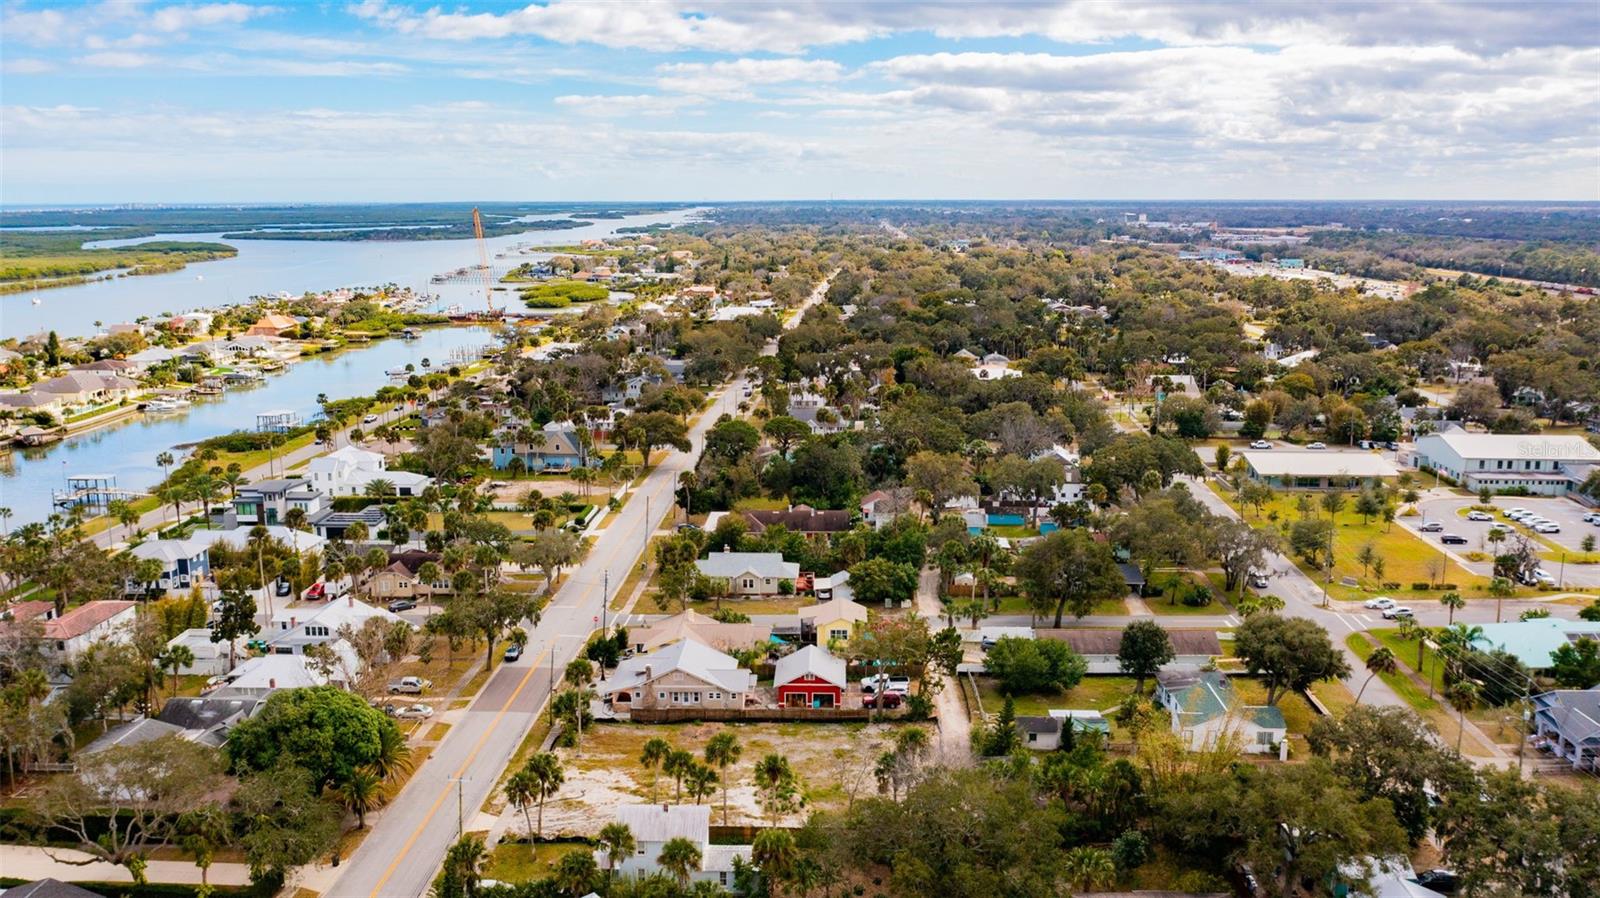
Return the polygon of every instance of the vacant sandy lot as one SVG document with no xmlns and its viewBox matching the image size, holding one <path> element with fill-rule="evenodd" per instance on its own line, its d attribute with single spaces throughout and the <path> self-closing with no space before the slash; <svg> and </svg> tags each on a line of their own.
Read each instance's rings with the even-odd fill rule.
<svg viewBox="0 0 1600 898">
<path fill-rule="evenodd" d="M 852 798 L 876 793 L 873 765 L 903 724 L 723 724 L 717 723 L 658 725 L 602 723 L 585 733 L 581 749 L 558 749 L 565 769 L 565 784 L 545 808 L 545 834 L 593 835 L 610 819 L 612 807 L 652 801 L 652 774 L 639 763 L 639 753 L 647 739 L 658 736 L 704 761 L 704 748 L 712 736 L 726 728 L 736 733 L 743 750 L 739 763 L 729 769 L 728 820 L 731 824 L 766 822 L 757 803 L 753 777 L 754 764 L 768 753 L 784 754 L 800 778 L 807 807 L 788 822 L 799 823 L 812 807 L 836 808 L 846 806 Z M 673 781 L 664 775 L 654 789 L 654 801 L 675 801 Z M 712 821 L 721 824 L 722 790 L 704 801 L 716 809 Z M 520 814 L 509 810 L 504 818 L 514 833 L 524 828 Z"/>
</svg>

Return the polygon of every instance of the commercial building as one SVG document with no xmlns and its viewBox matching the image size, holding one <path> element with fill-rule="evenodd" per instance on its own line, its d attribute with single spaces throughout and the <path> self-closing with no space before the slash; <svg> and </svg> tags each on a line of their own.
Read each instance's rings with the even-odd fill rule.
<svg viewBox="0 0 1600 898">
<path fill-rule="evenodd" d="M 1513 491 L 1560 496 L 1574 492 L 1600 464 L 1600 452 L 1583 437 L 1574 435 L 1512 434 L 1477 434 L 1453 429 L 1424 435 L 1417 439 L 1413 461 L 1420 468 L 1432 469 L 1470 490 Z"/>
<path fill-rule="evenodd" d="M 1398 477 L 1399 469 L 1379 454 L 1363 451 L 1313 450 L 1253 450 L 1240 453 L 1245 462 L 1250 477 L 1278 489 L 1319 489 L 1365 487 Z"/>
</svg>

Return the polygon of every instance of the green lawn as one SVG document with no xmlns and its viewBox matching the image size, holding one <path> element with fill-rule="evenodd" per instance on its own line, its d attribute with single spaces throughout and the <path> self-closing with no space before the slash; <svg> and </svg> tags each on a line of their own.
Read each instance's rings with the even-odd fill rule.
<svg viewBox="0 0 1600 898">
<path fill-rule="evenodd" d="M 1012 697 L 1015 710 L 1019 716 L 1046 716 L 1050 709 L 1109 710 L 1134 692 L 1135 678 L 1120 676 L 1087 676 L 1078 685 L 1067 691 L 1053 694 L 1029 694 Z M 983 711 L 990 715 L 999 713 L 1004 701 L 997 682 L 991 677 L 978 677 L 978 687 Z M 1147 692 L 1152 688 L 1151 681 L 1146 681 L 1145 688 Z"/>
<path fill-rule="evenodd" d="M 501 842 L 491 853 L 483 873 L 484 878 L 509 883 L 523 883 L 548 877 L 561 857 L 569 853 L 593 850 L 588 844 L 580 842 L 563 842 L 528 844 Z"/>
<path fill-rule="evenodd" d="M 1459 731 L 1456 714 L 1440 701 L 1429 697 L 1425 688 L 1412 681 L 1406 672 L 1411 670 L 1416 657 L 1416 644 L 1401 643 L 1409 651 L 1396 654 L 1403 670 L 1390 674 L 1378 674 L 1379 678 L 1437 730 L 1443 743 L 1450 746 L 1456 745 Z M 1346 644 L 1363 662 L 1376 648 L 1360 633 L 1353 633 L 1346 637 Z M 1472 757 L 1494 757 L 1494 751 L 1470 734 L 1461 743 L 1463 754 Z M 1425 665 L 1429 662 L 1425 655 Z"/>
<path fill-rule="evenodd" d="M 1331 597 L 1346 600 L 1359 599 L 1383 591 L 1382 582 L 1398 582 L 1406 589 L 1414 582 L 1430 581 L 1428 564 L 1436 559 L 1445 563 L 1442 581 L 1457 584 L 1464 597 L 1488 597 L 1487 578 L 1473 575 L 1453 562 L 1441 551 L 1397 524 L 1388 526 L 1379 516 L 1364 520 L 1353 509 L 1355 498 L 1354 493 L 1346 493 L 1346 506 L 1335 518 L 1333 580 L 1326 584 Z M 1280 492 L 1258 512 L 1254 507 L 1241 508 L 1234 493 L 1213 489 L 1252 525 L 1279 527 L 1287 543 L 1287 527 L 1304 517 L 1296 504 L 1299 495 L 1309 496 L 1313 502 L 1311 516 L 1325 519 L 1327 515 L 1320 505 L 1322 492 Z M 1358 550 L 1370 543 L 1384 563 L 1385 571 L 1381 579 L 1363 567 L 1357 560 Z M 1310 568 L 1299 556 L 1291 556 L 1298 567 L 1321 586 L 1326 579 L 1325 572 Z M 1345 586 L 1342 580 L 1353 577 L 1366 588 Z"/>
<path fill-rule="evenodd" d="M 1027 615 L 1032 613 L 1027 597 L 1020 595 L 998 596 L 998 604 L 992 596 L 990 602 L 990 614 L 1007 615 Z M 1126 605 L 1121 598 L 1099 600 L 1090 611 L 1089 615 L 1110 615 L 1119 616 L 1128 614 Z M 1042 627 L 1053 627 L 1053 609 L 1051 613 L 1040 617 L 1038 625 Z M 1070 626 L 1075 619 L 1069 609 L 1063 616 L 1063 626 Z"/>
<path fill-rule="evenodd" d="M 1417 666 L 1418 650 L 1418 642 L 1401 639 L 1399 628 L 1389 627 L 1369 630 L 1370 635 L 1376 638 L 1385 646 L 1407 667 L 1421 674 L 1424 678 L 1437 684 L 1443 682 L 1441 664 L 1431 647 L 1422 646 L 1422 667 Z"/>
</svg>

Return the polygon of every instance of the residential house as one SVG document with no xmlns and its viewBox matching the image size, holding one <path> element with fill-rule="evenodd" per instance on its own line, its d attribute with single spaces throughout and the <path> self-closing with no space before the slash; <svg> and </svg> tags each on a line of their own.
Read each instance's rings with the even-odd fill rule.
<svg viewBox="0 0 1600 898">
<path fill-rule="evenodd" d="M 690 637 L 654 652 L 623 660 L 612 677 L 601 686 L 600 696 L 618 710 L 643 709 L 741 709 L 755 699 L 756 678 L 753 673 L 740 667 L 737 660 Z"/>
<path fill-rule="evenodd" d="M 1250 706 L 1243 703 L 1226 675 L 1219 672 L 1185 669 L 1160 671 L 1157 675 L 1156 701 L 1169 713 L 1172 732 L 1179 735 L 1190 750 L 1202 750 L 1225 738 L 1238 738 L 1242 752 L 1253 754 L 1278 753 L 1281 759 L 1287 756 L 1287 727 L 1281 710 L 1272 706 Z"/>
<path fill-rule="evenodd" d="M 119 402 L 131 391 L 139 388 L 137 382 L 113 372 L 70 370 L 58 376 L 33 384 L 31 391 L 38 395 L 52 397 L 61 408 L 83 405 L 99 405 Z"/>
<path fill-rule="evenodd" d="M 302 654 L 307 646 L 329 643 L 339 638 L 339 632 L 345 625 L 358 630 L 372 620 L 379 620 L 387 624 L 404 623 L 403 619 L 383 608 L 355 600 L 352 595 L 342 600 L 334 600 L 322 606 L 291 605 L 274 613 L 264 635 L 270 652 L 278 654 Z"/>
<path fill-rule="evenodd" d="M 839 412 L 830 406 L 826 398 L 814 392 L 803 391 L 792 393 L 789 398 L 788 407 L 789 416 L 807 424 L 814 434 L 824 434 L 835 433 L 847 429 Z"/>
<path fill-rule="evenodd" d="M 360 523 L 366 527 L 369 539 L 376 539 L 380 531 L 387 526 L 387 515 L 382 506 L 375 505 L 366 507 L 358 511 L 344 512 L 326 509 L 311 518 L 310 523 L 316 535 L 329 540 L 343 539 L 348 530 L 356 523 Z"/>
<path fill-rule="evenodd" d="M 712 551 L 707 558 L 696 560 L 696 568 L 705 576 L 726 581 L 725 594 L 744 597 L 778 595 L 783 591 L 782 584 L 787 582 L 791 589 L 799 574 L 799 564 L 784 560 L 780 552 L 736 552 L 724 547 L 719 551 Z"/>
<path fill-rule="evenodd" d="M 1037 631 L 1037 637 L 1065 642 L 1072 650 L 1086 660 L 1089 674 L 1114 674 L 1122 672 L 1117 656 L 1120 648 L 1121 629 L 1042 629 Z M 1204 629 L 1166 629 L 1176 657 L 1165 667 L 1198 669 L 1205 666 L 1223 653 L 1215 631 Z"/>
<path fill-rule="evenodd" d="M 278 690 L 331 685 L 348 688 L 357 667 L 354 652 L 346 641 L 338 640 L 331 643 L 337 659 L 331 670 L 325 671 L 309 657 L 302 654 L 268 654 L 249 659 L 239 664 L 227 677 L 226 682 L 211 695 L 217 698 L 257 699 L 265 700 Z"/>
<path fill-rule="evenodd" d="M 29 390 L 25 391 L 0 394 L 0 407 L 19 415 L 28 415 L 36 413 L 43 413 L 58 417 L 62 415 L 64 407 L 61 395 L 42 393 Z"/>
<path fill-rule="evenodd" d="M 300 327 L 301 322 L 292 317 L 276 313 L 268 313 L 256 321 L 244 332 L 248 335 L 259 336 L 280 337 L 285 336 L 288 332 L 296 330 Z"/>
<path fill-rule="evenodd" d="M 312 487 L 332 497 L 364 495 L 370 483 L 384 480 L 394 487 L 395 495 L 406 497 L 420 495 L 424 489 L 433 483 L 432 478 L 418 473 L 388 469 L 386 456 L 349 445 L 326 455 L 313 458 L 306 467 Z"/>
<path fill-rule="evenodd" d="M 0 890 L 0 894 L 8 898 L 101 898 L 98 894 L 73 884 L 52 878 L 43 879 L 26 882 Z"/>
<path fill-rule="evenodd" d="M 692 639 L 723 652 L 769 644 L 773 629 L 770 625 L 750 623 L 723 623 L 693 610 L 687 610 L 648 625 L 630 629 L 628 633 L 635 652 L 642 654 L 656 651 L 686 639 Z"/>
<path fill-rule="evenodd" d="M 389 554 L 389 565 L 372 576 L 366 584 L 370 596 L 376 601 L 389 601 L 399 599 L 413 599 L 451 593 L 453 588 L 448 578 L 441 572 L 439 579 L 431 582 L 423 580 L 419 573 L 423 566 L 431 562 L 437 565 L 441 556 L 436 553 L 417 550 Z"/>
<path fill-rule="evenodd" d="M 517 440 L 513 431 L 502 431 L 499 444 L 492 448 L 492 462 L 495 468 L 505 470 L 514 459 L 520 459 L 525 470 L 533 472 L 566 472 L 584 465 L 595 465 L 600 461 L 598 453 L 584 451 L 578 429 L 570 426 L 561 429 L 543 429 L 531 443 Z"/>
<path fill-rule="evenodd" d="M 842 708 L 848 685 L 845 660 L 829 654 L 827 650 L 814 645 L 809 645 L 779 659 L 775 666 L 775 686 L 779 704 L 784 707 L 807 708 Z"/>
<path fill-rule="evenodd" d="M 664 381 L 663 376 L 653 373 L 641 373 L 627 378 L 620 384 L 607 386 L 602 392 L 602 401 L 608 403 L 625 403 L 632 406 L 648 388 L 661 385 Z"/>
<path fill-rule="evenodd" d="M 1549 669 L 1553 663 L 1552 654 L 1561 646 L 1585 637 L 1600 641 L 1600 622 L 1550 617 L 1511 622 L 1482 624 L 1477 628 L 1480 632 L 1474 641 L 1475 647 L 1486 652 L 1503 651 L 1512 655 L 1532 671 L 1541 672 Z"/>
<path fill-rule="evenodd" d="M 892 490 L 875 490 L 865 495 L 860 502 L 860 508 L 863 518 L 876 529 L 881 527 L 897 517 L 910 511 L 912 503 L 912 495 L 909 489 L 897 488 Z"/>
<path fill-rule="evenodd" d="M 1600 770 L 1600 685 L 1586 690 L 1556 690 L 1533 696 L 1535 736 L 1546 744 L 1556 757 L 1569 762 L 1574 770 L 1595 772 Z"/>
<path fill-rule="evenodd" d="M 134 366 L 132 370 L 142 374 L 157 366 L 178 358 L 179 352 L 163 347 L 153 346 L 128 356 L 127 361 Z"/>
<path fill-rule="evenodd" d="M 212 641 L 212 629 L 204 628 L 185 629 L 166 643 L 169 648 L 181 646 L 189 650 L 194 660 L 190 663 L 179 668 L 178 672 L 183 675 L 212 676 L 227 673 L 230 656 L 228 641 Z M 244 647 L 236 642 L 233 655 L 237 658 Z"/>
<path fill-rule="evenodd" d="M 769 527 L 781 526 L 790 532 L 796 532 L 817 540 L 828 540 L 832 535 L 848 531 L 852 527 L 851 514 L 848 510 L 817 510 L 808 505 L 801 504 L 782 510 L 762 510 L 742 512 L 751 534 L 763 534 Z"/>
<path fill-rule="evenodd" d="M 93 643 L 102 640 L 125 642 L 137 615 L 137 602 L 104 600 L 87 602 L 58 616 L 50 615 L 44 625 L 47 656 L 67 662 L 73 660 Z"/>
<path fill-rule="evenodd" d="M 184 728 L 155 719 L 142 716 L 110 728 L 79 752 L 83 755 L 89 755 L 115 747 L 129 747 L 169 736 L 185 737 Z M 10 891 L 0 892 L 0 896 L 7 895 Z"/>
<path fill-rule="evenodd" d="M 1374 486 L 1394 480 L 1400 474 L 1395 465 L 1378 453 L 1362 451 L 1313 450 L 1247 450 L 1238 454 L 1243 458 L 1249 477 L 1277 489 L 1343 489 Z"/>
<path fill-rule="evenodd" d="M 326 507 L 326 495 L 314 487 L 310 481 L 299 477 L 263 480 L 238 489 L 232 501 L 236 526 L 247 527 L 262 524 L 271 526 L 282 524 L 289 509 L 298 508 L 309 517 Z"/>
<path fill-rule="evenodd" d="M 616 809 L 615 819 L 627 827 L 635 842 L 635 852 L 620 862 L 616 871 L 624 875 L 647 875 L 666 872 L 657 861 L 667 841 L 685 838 L 699 849 L 701 857 L 700 869 L 690 874 L 692 880 L 711 882 L 723 887 L 732 887 L 735 858 L 748 865 L 752 849 L 748 845 L 712 845 L 709 834 L 711 811 L 710 805 L 663 805 L 624 805 Z"/>
<path fill-rule="evenodd" d="M 107 358 L 84 364 L 72 366 L 71 371 L 80 371 L 106 375 L 134 376 L 138 373 L 136 365 L 130 361 L 114 358 Z"/>
<path fill-rule="evenodd" d="M 838 595 L 839 589 L 834 589 L 835 597 L 829 601 L 800 608 L 796 612 L 801 624 L 801 639 L 822 646 L 847 642 L 854 638 L 858 631 L 865 627 L 869 619 L 869 613 L 867 608 L 845 596 Z"/>
<path fill-rule="evenodd" d="M 167 322 L 168 326 L 177 333 L 190 334 L 204 334 L 210 332 L 215 318 L 211 313 L 195 312 L 172 317 Z"/>
<path fill-rule="evenodd" d="M 268 539 L 280 542 L 298 553 L 321 552 L 328 540 L 314 533 L 295 530 L 279 524 L 264 526 Z M 231 529 L 196 529 L 190 533 L 188 540 L 213 547 L 220 543 L 225 544 L 231 549 L 240 550 L 248 547 L 254 526 L 241 526 Z"/>
<path fill-rule="evenodd" d="M 1018 716 L 1015 720 L 1015 725 L 1025 748 L 1038 751 L 1055 751 L 1061 748 L 1064 721 L 1051 716 Z"/>
<path fill-rule="evenodd" d="M 1417 438 L 1413 462 L 1420 468 L 1430 468 L 1474 491 L 1487 488 L 1494 492 L 1513 490 L 1543 495 L 1568 495 L 1580 488 L 1591 467 L 1600 464 L 1600 452 L 1583 437 L 1574 435 L 1517 434 L 1480 434 L 1450 430 L 1426 434 Z"/>
<path fill-rule="evenodd" d="M 123 587 L 128 595 L 158 591 L 173 594 L 186 594 L 193 586 L 209 579 L 209 543 L 188 538 L 176 539 L 158 539 L 145 542 L 129 550 L 129 556 L 139 561 L 154 560 L 161 565 L 160 577 L 152 581 L 141 581 L 130 576 Z"/>
<path fill-rule="evenodd" d="M 191 740 L 219 748 L 226 740 L 227 731 L 237 723 L 248 718 L 258 711 L 264 702 L 263 698 L 243 695 L 229 696 L 214 693 L 203 697 L 174 697 L 165 702 L 157 719 L 182 728 Z"/>
</svg>

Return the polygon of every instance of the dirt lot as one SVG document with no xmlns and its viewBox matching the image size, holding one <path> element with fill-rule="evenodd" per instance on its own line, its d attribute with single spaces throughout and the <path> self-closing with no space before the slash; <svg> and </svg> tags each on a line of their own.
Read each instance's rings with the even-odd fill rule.
<svg viewBox="0 0 1600 898">
<path fill-rule="evenodd" d="M 565 785 L 545 809 L 545 835 L 567 834 L 593 836 L 611 817 L 612 807 L 652 801 L 652 774 L 638 762 L 645 741 L 658 736 L 701 759 L 709 738 L 726 728 L 736 733 L 743 750 L 739 763 L 728 770 L 731 787 L 728 794 L 730 824 L 767 822 L 757 803 L 752 773 L 755 763 L 768 753 L 784 754 L 801 780 L 807 807 L 785 823 L 798 825 L 811 807 L 840 808 L 852 799 L 877 791 L 871 768 L 898 728 L 899 724 L 705 724 L 661 725 L 599 724 L 584 735 L 581 750 L 559 749 L 566 776 Z M 675 798 L 672 778 L 663 776 L 656 788 L 654 800 L 671 801 Z M 716 808 L 713 821 L 721 824 L 722 791 L 705 800 Z M 520 814 L 506 813 L 511 830 L 521 832 L 523 825 Z"/>
</svg>

